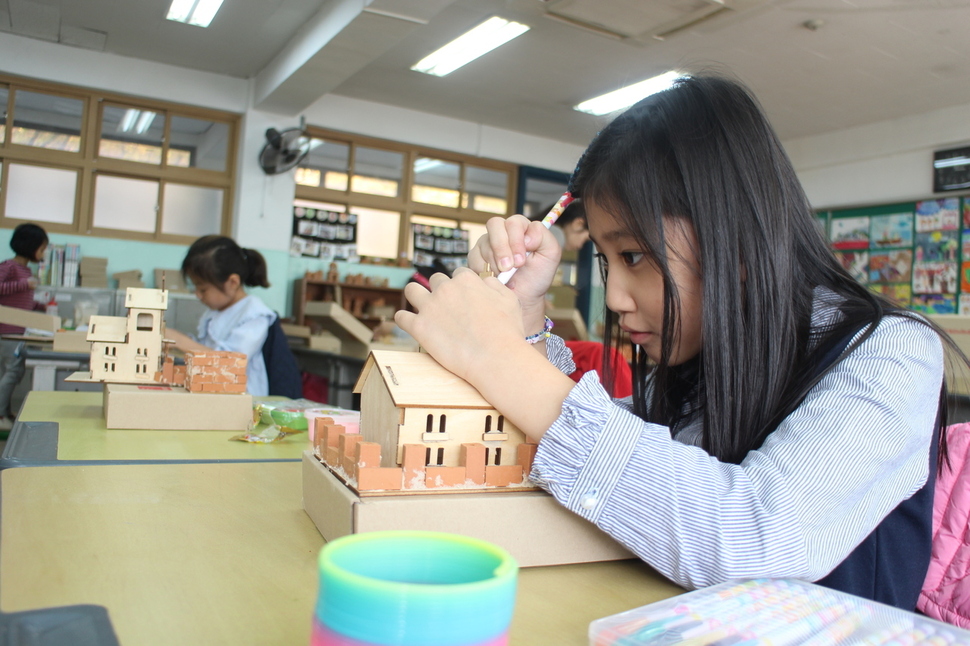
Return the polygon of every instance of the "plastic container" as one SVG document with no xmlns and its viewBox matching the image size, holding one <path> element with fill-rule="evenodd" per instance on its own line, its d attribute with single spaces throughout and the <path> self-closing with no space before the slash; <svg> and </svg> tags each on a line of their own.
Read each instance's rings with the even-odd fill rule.
<svg viewBox="0 0 970 646">
<path fill-rule="evenodd" d="M 730 582 L 695 591 L 592 622 L 589 628 L 590 646 L 636 646 L 648 644 L 735 644 L 739 646 L 777 646 L 781 644 L 797 644 L 805 646 L 828 646 L 842 644 L 890 645 L 929 644 L 940 646 L 951 644 L 970 644 L 970 632 L 929 618 L 802 581 L 758 579 L 744 582 Z"/>
</svg>

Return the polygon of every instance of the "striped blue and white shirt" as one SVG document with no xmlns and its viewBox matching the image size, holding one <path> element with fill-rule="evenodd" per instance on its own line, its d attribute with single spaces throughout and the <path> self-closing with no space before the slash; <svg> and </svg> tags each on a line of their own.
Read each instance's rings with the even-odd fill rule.
<svg viewBox="0 0 970 646">
<path fill-rule="evenodd" d="M 682 430 L 672 440 L 669 428 L 644 422 L 633 414 L 630 399 L 612 401 L 593 373 L 587 373 L 566 399 L 559 418 L 541 439 L 530 477 L 571 510 L 595 524 L 665 576 L 685 588 L 699 588 L 738 578 L 771 577 L 816 581 L 829 573 L 900 503 L 925 484 L 943 371 L 943 347 L 935 331 L 915 321 L 887 316 L 872 335 L 822 379 L 801 404 L 766 440 L 760 449 L 750 452 L 740 465 L 722 463 L 700 448 L 700 421 Z M 838 315 L 832 292 L 817 291 L 812 326 L 818 326 Z M 547 349 L 551 361 L 568 374 L 572 361 L 563 343 L 550 339 Z"/>
</svg>

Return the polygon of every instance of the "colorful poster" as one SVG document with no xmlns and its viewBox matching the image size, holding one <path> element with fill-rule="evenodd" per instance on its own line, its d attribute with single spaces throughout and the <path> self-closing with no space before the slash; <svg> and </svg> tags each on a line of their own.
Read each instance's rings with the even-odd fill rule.
<svg viewBox="0 0 970 646">
<path fill-rule="evenodd" d="M 970 316 L 970 294 L 960 294 L 959 299 L 959 304 L 958 313 L 962 316 Z"/>
<path fill-rule="evenodd" d="M 921 295 L 914 295 L 912 301 L 911 309 L 928 314 L 956 314 L 956 296 L 953 294 L 923 294 Z"/>
<path fill-rule="evenodd" d="M 926 200 L 916 203 L 916 232 L 923 232 L 941 230 L 958 230 L 960 226 L 959 198 L 946 198 L 937 200 Z"/>
<path fill-rule="evenodd" d="M 964 198 L 963 203 L 963 229 L 970 229 L 970 198 Z"/>
<path fill-rule="evenodd" d="M 835 256 L 852 277 L 863 284 L 867 283 L 869 278 L 869 253 L 866 251 L 846 251 L 844 252 L 835 252 Z"/>
<path fill-rule="evenodd" d="M 914 262 L 956 262 L 960 247 L 958 231 L 935 231 L 916 234 L 916 244 L 914 252 Z"/>
<path fill-rule="evenodd" d="M 960 289 L 960 293 L 970 295 L 970 259 L 963 261 L 961 268 Z"/>
<path fill-rule="evenodd" d="M 896 214 L 872 217 L 870 227 L 870 247 L 876 249 L 899 247 L 909 247 L 913 245 L 913 213 L 901 213 Z"/>
<path fill-rule="evenodd" d="M 913 268 L 913 294 L 932 294 L 957 293 L 957 264 L 953 262 L 926 262 L 915 264 Z"/>
<path fill-rule="evenodd" d="M 894 284 L 888 285 L 882 284 L 880 285 L 871 285 L 870 289 L 885 296 L 898 305 L 905 307 L 910 307 L 912 299 L 912 289 L 910 284 Z"/>
<path fill-rule="evenodd" d="M 913 255 L 911 249 L 890 251 L 871 252 L 869 260 L 869 281 L 873 283 L 907 283 L 911 281 L 912 275 L 912 261 Z"/>
<path fill-rule="evenodd" d="M 833 248 L 841 250 L 864 249 L 869 248 L 869 216 L 861 216 L 863 217 L 835 218 L 830 222 L 831 232 L 831 239 Z"/>
</svg>

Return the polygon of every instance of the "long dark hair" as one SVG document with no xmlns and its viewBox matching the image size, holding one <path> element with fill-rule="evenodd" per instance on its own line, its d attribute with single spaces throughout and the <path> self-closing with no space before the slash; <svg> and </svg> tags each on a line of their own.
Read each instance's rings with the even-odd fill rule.
<svg viewBox="0 0 970 646">
<path fill-rule="evenodd" d="M 850 276 L 831 251 L 787 156 L 756 100 L 741 83 L 716 75 L 704 74 L 682 78 L 671 89 L 646 98 L 613 120 L 590 144 L 573 179 L 574 190 L 587 204 L 594 203 L 625 223 L 663 274 L 664 304 L 660 361 L 652 366 L 642 352 L 634 358 L 634 412 L 643 419 L 671 427 L 673 434 L 698 414 L 703 416 L 703 449 L 721 461 L 739 463 L 750 450 L 756 449 L 829 369 L 818 371 L 819 349 L 860 329 L 865 332 L 842 356 L 864 341 L 885 315 L 917 317 L 867 289 Z M 703 272 L 702 350 L 697 357 L 679 365 L 669 365 L 681 309 L 679 297 L 668 267 L 663 218 L 681 218 L 692 224 L 697 240 L 696 256 Z M 844 300 L 839 306 L 844 316 L 824 329 L 810 329 L 815 287 L 826 286 Z M 619 345 L 618 317 L 606 309 L 605 344 Z"/>
<path fill-rule="evenodd" d="M 228 236 L 208 235 L 197 239 L 189 248 L 181 267 L 183 277 L 195 281 L 208 283 L 220 289 L 232 274 L 238 274 L 243 285 L 250 286 L 269 287 L 266 262 L 261 254 L 253 249 L 244 249 Z"/>
</svg>

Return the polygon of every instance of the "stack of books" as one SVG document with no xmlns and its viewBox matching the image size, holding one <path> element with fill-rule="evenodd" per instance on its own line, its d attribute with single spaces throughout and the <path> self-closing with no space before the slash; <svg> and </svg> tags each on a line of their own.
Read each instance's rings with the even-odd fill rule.
<svg viewBox="0 0 970 646">
<path fill-rule="evenodd" d="M 78 244 L 68 244 L 64 245 L 49 245 L 46 250 L 44 256 L 39 265 L 38 272 L 38 279 L 41 285 L 58 286 L 77 286 L 77 281 L 80 256 L 80 249 Z"/>
<path fill-rule="evenodd" d="M 108 287 L 108 279 L 106 271 L 108 262 L 107 258 L 93 257 L 86 256 L 81 259 L 79 264 L 80 274 L 80 285 L 86 287 L 97 287 L 104 288 Z"/>
</svg>

